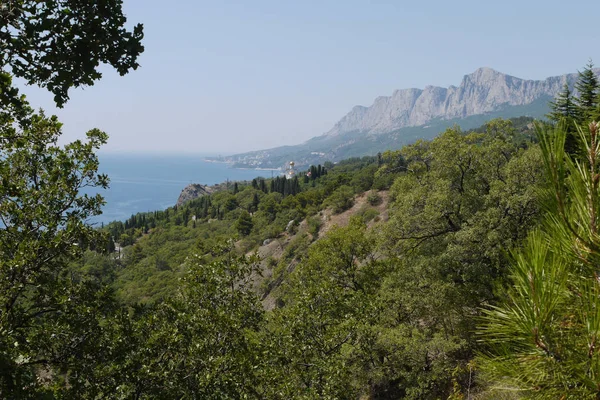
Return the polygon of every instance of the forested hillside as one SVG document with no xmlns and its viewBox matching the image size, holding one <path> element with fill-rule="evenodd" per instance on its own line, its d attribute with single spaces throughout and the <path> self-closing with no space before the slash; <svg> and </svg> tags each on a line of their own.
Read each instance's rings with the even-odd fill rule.
<svg viewBox="0 0 600 400">
<path fill-rule="evenodd" d="M 544 183 L 541 154 L 533 135 L 531 118 L 513 121 L 495 120 L 475 131 L 448 130 L 435 139 L 372 157 L 346 160 L 335 165 L 316 166 L 294 178 L 257 179 L 246 184 L 239 183 L 163 211 L 138 214 L 123 222 L 114 222 L 102 228 L 116 241 L 105 252 L 89 251 L 71 267 L 72 275 L 112 287 L 118 306 L 137 310 L 128 321 L 112 321 L 109 328 L 122 330 L 133 365 L 112 362 L 113 371 L 101 379 L 119 380 L 121 376 L 138 376 L 139 384 L 123 390 L 123 397 L 139 390 L 147 396 L 166 391 L 176 397 L 197 392 L 235 398 L 252 393 L 258 398 L 437 398 L 481 389 L 472 360 L 479 346 L 473 333 L 483 305 L 495 303 L 499 288 L 508 283 L 506 250 L 518 246 L 539 219 L 538 194 Z M 154 361 L 165 351 L 174 357 L 173 364 Z M 153 366 L 140 376 L 140 365 Z M 162 376 L 172 377 L 167 387 Z"/>
<path fill-rule="evenodd" d="M 205 252 L 212 246 L 230 239 L 235 240 L 237 250 L 243 253 L 250 253 L 258 248 L 268 264 L 278 262 L 262 246 L 277 241 L 279 249 L 298 253 L 297 245 L 305 250 L 308 245 L 319 237 L 319 232 L 336 222 L 336 215 L 344 214 L 348 218 L 355 215 L 367 223 L 380 219 L 380 213 L 385 210 L 386 221 L 388 204 L 381 204 L 395 178 L 404 174 L 408 166 L 406 158 L 399 152 L 388 152 L 374 157 L 366 157 L 346 160 L 335 165 L 328 163 L 327 167 L 319 165 L 299 173 L 294 179 L 288 180 L 283 177 L 271 179 L 258 178 L 246 183 L 233 182 L 216 192 L 164 210 L 133 215 L 125 221 L 108 224 L 104 229 L 111 237 L 107 250 L 116 251 L 116 256 L 100 258 L 90 252 L 82 262 L 86 271 L 103 271 L 109 262 L 120 272 L 115 276 L 117 291 L 130 301 L 154 301 L 175 290 L 183 262 L 191 251 Z M 499 120 L 477 130 L 483 134 L 492 129 L 509 129 L 513 142 L 525 147 L 532 140 L 531 119 L 523 118 L 509 122 Z M 360 206 L 351 210 L 359 197 L 363 200 Z M 101 272 L 93 272 L 100 276 L 107 275 Z"/>
<path fill-rule="evenodd" d="M 109 137 L 97 128 L 87 132 L 87 140 L 60 145 L 62 123 L 33 109 L 13 84 L 14 77 L 50 90 L 59 106 L 68 101 L 71 88 L 91 85 L 101 77 L 101 63 L 123 75 L 138 67 L 143 31 L 141 24 L 128 30 L 119 0 L 96 3 L 24 0 L 0 6 L 0 214 L 0 398 L 23 399 L 589 399 L 600 397 L 600 293 L 598 265 L 600 254 L 600 85 L 591 63 L 578 75 L 575 97 L 567 85 L 550 106 L 549 121 L 495 119 L 470 132 L 450 127 L 436 137 L 377 155 L 314 166 L 290 180 L 281 177 L 234 183 L 165 210 L 138 214 L 96 229 L 87 222 L 102 212 L 102 196 L 88 194 L 84 188 L 107 188 L 110 178 L 100 173 L 97 152 Z"/>
</svg>

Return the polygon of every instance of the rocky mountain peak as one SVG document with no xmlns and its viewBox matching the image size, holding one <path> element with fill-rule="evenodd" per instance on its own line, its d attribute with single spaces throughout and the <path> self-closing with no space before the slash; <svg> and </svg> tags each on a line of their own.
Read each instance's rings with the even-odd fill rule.
<svg viewBox="0 0 600 400">
<path fill-rule="evenodd" d="M 370 107 L 356 106 L 333 127 L 325 136 L 335 136 L 353 132 L 362 132 L 368 135 L 373 135 L 391 132 L 406 127 L 424 125 L 435 119 L 447 120 L 494 112 L 508 106 L 520 106 L 530 104 L 538 100 L 548 100 L 556 96 L 567 82 L 572 88 L 577 78 L 577 74 L 564 75 L 543 80 L 526 80 L 507 75 L 488 67 L 482 67 L 464 76 L 459 86 L 451 86 L 447 88 L 427 85 L 424 89 L 413 88 L 394 91 L 391 96 L 379 96 Z"/>
<path fill-rule="evenodd" d="M 465 75 L 464 79 L 468 79 L 473 82 L 487 82 L 492 81 L 496 79 L 501 76 L 508 76 L 491 68 L 487 67 L 481 67 L 477 69 L 472 73 Z"/>
<path fill-rule="evenodd" d="M 348 157 L 372 154 L 390 149 L 396 149 L 420 139 L 431 139 L 448 127 L 457 124 L 466 130 L 481 126 L 483 122 L 493 118 L 509 118 L 526 116 L 534 118 L 542 118 L 549 112 L 548 101 L 555 97 L 567 83 L 572 90 L 579 74 L 575 73 L 551 77 L 543 80 L 527 80 L 505 74 L 488 67 L 483 67 L 463 76 L 458 86 L 441 87 L 429 85 L 422 89 L 415 88 L 396 90 L 388 96 L 377 97 L 371 106 L 356 106 L 333 126 L 329 132 L 296 146 L 286 146 L 234 155 L 224 160 L 237 166 L 270 168 L 278 167 L 292 160 L 296 160 L 296 165 L 316 165 L 328 161 L 338 161 Z M 600 68 L 594 72 L 600 76 Z"/>
</svg>

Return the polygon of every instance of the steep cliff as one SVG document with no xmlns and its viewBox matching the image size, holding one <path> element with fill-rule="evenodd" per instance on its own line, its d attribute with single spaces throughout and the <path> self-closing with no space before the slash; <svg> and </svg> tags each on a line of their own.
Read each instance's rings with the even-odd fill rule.
<svg viewBox="0 0 600 400">
<path fill-rule="evenodd" d="M 501 73 L 490 68 L 479 68 L 474 73 L 464 76 L 460 85 L 447 88 L 428 86 L 424 89 L 409 89 L 397 90 L 390 96 L 378 97 L 370 107 L 356 106 L 329 131 L 324 135 L 333 136 L 355 131 L 373 134 L 387 133 L 405 127 L 424 125 L 435 119 L 447 120 L 464 118 L 475 115 L 497 111 L 500 107 L 526 105 L 544 97 L 555 97 L 566 83 L 572 88 L 577 78 L 577 74 L 570 74 L 548 78 L 544 80 L 525 80 Z"/>
<path fill-rule="evenodd" d="M 177 201 L 177 206 L 180 206 L 186 202 L 202 196 L 210 194 L 214 192 L 214 188 L 209 186 L 198 184 L 190 184 L 183 189 Z"/>
<path fill-rule="evenodd" d="M 265 168 L 280 167 L 293 159 L 299 167 L 358 156 L 373 155 L 378 152 L 401 147 L 418 139 L 430 139 L 445 129 L 456 124 L 463 129 L 476 128 L 492 118 L 509 118 L 523 116 L 541 118 L 549 111 L 548 102 L 558 94 L 567 83 L 572 91 L 579 74 L 575 73 L 552 77 L 542 80 L 526 80 L 501 73 L 490 68 L 479 68 L 474 72 L 464 76 L 459 86 L 442 87 L 428 86 L 423 89 L 407 89 L 397 90 L 390 96 L 377 97 L 370 107 L 356 106 L 326 133 L 295 146 L 287 146 L 235 155 L 219 159 L 240 167 Z M 596 74 L 600 75 L 600 69 L 595 69 Z"/>
</svg>

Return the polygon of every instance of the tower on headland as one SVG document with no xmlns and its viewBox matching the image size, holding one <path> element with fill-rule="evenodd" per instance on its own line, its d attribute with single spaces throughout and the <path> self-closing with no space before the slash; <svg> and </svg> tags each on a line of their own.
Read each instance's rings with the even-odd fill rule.
<svg viewBox="0 0 600 400">
<path fill-rule="evenodd" d="M 292 179 L 296 176 L 295 163 L 294 161 L 290 161 L 288 165 L 286 167 L 285 173 L 286 179 Z"/>
</svg>

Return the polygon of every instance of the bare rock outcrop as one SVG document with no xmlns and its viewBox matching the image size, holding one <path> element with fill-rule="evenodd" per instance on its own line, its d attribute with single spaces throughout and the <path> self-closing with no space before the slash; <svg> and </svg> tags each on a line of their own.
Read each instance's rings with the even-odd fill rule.
<svg viewBox="0 0 600 400">
<path fill-rule="evenodd" d="M 424 125 L 435 119 L 448 120 L 493 112 L 504 106 L 519 106 L 529 104 L 539 99 L 549 99 L 554 97 L 563 89 L 565 82 L 572 90 L 579 74 L 575 73 L 552 77 L 542 80 L 526 80 L 501 73 L 490 68 L 479 68 L 474 72 L 464 76 L 460 85 L 446 88 L 431 86 L 420 89 L 413 88 L 394 91 L 392 95 L 378 97 L 370 107 L 356 106 L 333 127 L 325 136 L 336 136 L 351 132 L 361 132 L 372 135 L 391 132 L 404 127 Z M 600 75 L 600 69 L 595 69 L 596 73 Z"/>
<path fill-rule="evenodd" d="M 180 206 L 186 202 L 203 196 L 208 195 L 214 192 L 214 188 L 206 185 L 198 184 L 190 184 L 183 189 L 180 195 L 176 204 Z"/>
</svg>

